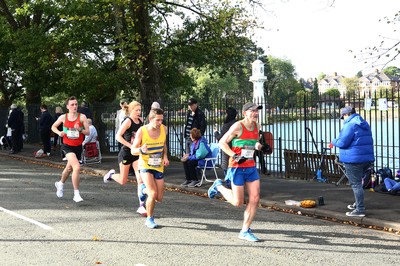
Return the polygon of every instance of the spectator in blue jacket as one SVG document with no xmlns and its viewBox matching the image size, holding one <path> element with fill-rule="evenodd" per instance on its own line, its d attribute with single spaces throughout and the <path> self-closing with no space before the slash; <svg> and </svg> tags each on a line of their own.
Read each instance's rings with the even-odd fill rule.
<svg viewBox="0 0 400 266">
<path fill-rule="evenodd" d="M 190 131 L 190 137 L 192 141 L 190 148 L 190 153 L 184 155 L 181 160 L 183 164 L 185 172 L 186 181 L 180 185 L 182 186 L 195 187 L 202 186 L 197 176 L 197 166 L 204 166 L 205 162 L 204 158 L 209 158 L 213 155 L 207 141 L 201 134 L 200 130 L 196 128 L 192 128 Z"/>
<path fill-rule="evenodd" d="M 355 203 L 347 206 L 352 212 L 346 212 L 346 216 L 357 217 L 365 217 L 364 192 L 362 182 L 362 174 L 368 169 L 375 159 L 374 154 L 372 132 L 369 124 L 360 115 L 355 112 L 355 109 L 350 106 L 347 106 L 341 109 L 341 119 L 344 119 L 344 123 L 338 137 L 331 142 L 334 146 L 339 148 L 339 156 L 340 160 L 344 165 L 351 186 L 355 197 Z"/>
</svg>

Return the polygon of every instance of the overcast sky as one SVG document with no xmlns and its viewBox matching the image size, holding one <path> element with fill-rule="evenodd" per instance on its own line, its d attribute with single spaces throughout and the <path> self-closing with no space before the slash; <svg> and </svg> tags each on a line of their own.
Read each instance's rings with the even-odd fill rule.
<svg viewBox="0 0 400 266">
<path fill-rule="evenodd" d="M 260 17 L 266 29 L 257 31 L 255 40 L 269 55 L 290 60 L 296 68 L 299 77 L 305 78 L 316 77 L 322 72 L 329 75 L 336 72 L 347 77 L 354 76 L 360 69 L 365 75 L 373 70 L 367 67 L 369 65 L 358 61 L 348 50 L 353 50 L 356 54 L 365 47 L 378 45 L 382 40 L 381 36 L 390 37 L 400 39 L 400 20 L 396 25 L 399 29 L 397 35 L 393 32 L 394 26 L 378 21 L 386 16 L 392 18 L 396 12 L 400 10 L 400 0 L 336 0 L 332 6 L 332 0 L 263 0 L 267 11 L 262 11 Z M 400 67 L 399 61 L 391 64 Z M 396 40 L 385 40 L 390 44 Z"/>
</svg>

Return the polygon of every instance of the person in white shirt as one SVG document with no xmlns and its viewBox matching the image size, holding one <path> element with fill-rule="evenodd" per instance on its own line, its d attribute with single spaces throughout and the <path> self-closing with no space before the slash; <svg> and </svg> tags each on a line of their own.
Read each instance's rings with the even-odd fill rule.
<svg viewBox="0 0 400 266">
<path fill-rule="evenodd" d="M 121 99 L 120 102 L 120 110 L 117 111 L 115 121 L 115 132 L 117 133 L 121 125 L 124 120 L 129 114 L 126 113 L 127 108 L 126 107 L 128 103 L 127 102 L 125 99 Z M 121 149 L 122 145 L 119 141 L 118 143 L 118 146 L 119 150 Z"/>
<path fill-rule="evenodd" d="M 85 136 L 85 138 L 82 144 L 83 147 L 86 143 L 88 143 L 97 142 L 98 134 L 96 129 L 93 125 L 92 119 L 88 118 L 87 121 L 89 125 L 89 128 L 90 134 Z"/>
</svg>

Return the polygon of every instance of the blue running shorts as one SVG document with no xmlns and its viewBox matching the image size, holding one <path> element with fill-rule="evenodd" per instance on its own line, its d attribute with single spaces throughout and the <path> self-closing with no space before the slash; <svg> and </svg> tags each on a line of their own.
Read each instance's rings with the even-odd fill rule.
<svg viewBox="0 0 400 266">
<path fill-rule="evenodd" d="M 155 179 L 162 179 L 164 178 L 163 173 L 152 169 L 140 169 L 139 172 L 142 173 L 149 173 L 153 175 Z"/>
<path fill-rule="evenodd" d="M 246 168 L 228 168 L 227 171 L 226 179 L 230 180 L 234 185 L 238 186 L 242 186 L 247 182 L 252 182 L 260 179 L 256 167 L 250 167 Z"/>
</svg>

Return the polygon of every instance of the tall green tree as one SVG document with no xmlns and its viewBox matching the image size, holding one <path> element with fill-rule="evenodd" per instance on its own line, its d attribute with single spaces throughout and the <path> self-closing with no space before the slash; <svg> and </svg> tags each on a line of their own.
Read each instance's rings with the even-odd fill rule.
<svg viewBox="0 0 400 266">
<path fill-rule="evenodd" d="M 16 97 L 25 96 L 27 104 L 40 104 L 42 95 L 53 95 L 62 91 L 66 94 L 80 96 L 90 101 L 100 101 L 115 97 L 115 91 L 127 87 L 126 83 L 130 82 L 128 72 L 119 67 L 109 49 L 113 44 L 113 26 L 109 18 L 113 6 L 105 1 L 70 1 L 66 0 L 58 1 L 12 1 L 0 0 L 0 32 L 2 43 L 0 50 L 0 70 L 2 74 L 3 85 L 0 90 L 10 92 Z M 10 88 L 14 88 L 17 83 L 20 91 L 10 91 Z"/>
<path fill-rule="evenodd" d="M 400 68 L 393 66 L 392 66 L 385 68 L 383 71 L 384 73 L 394 77 L 400 77 Z"/>
<path fill-rule="evenodd" d="M 139 0 L 140 1 L 119 1 L 115 16 L 118 33 L 117 38 L 121 53 L 121 63 L 126 65 L 137 79 L 140 89 L 141 100 L 148 105 L 155 100 L 159 100 L 164 93 L 173 94 L 183 90 L 182 86 L 188 86 L 188 78 L 185 74 L 187 67 L 195 67 L 210 66 L 222 75 L 228 71 L 237 68 L 249 50 L 254 50 L 255 45 L 246 37 L 249 29 L 254 25 L 254 21 L 250 18 L 245 8 L 240 5 L 235 5 L 235 1 L 217 1 L 201 0 L 176 2 Z M 179 24 L 172 23 L 179 17 Z M 184 82 L 179 85 L 176 80 Z"/>
<path fill-rule="evenodd" d="M 359 78 L 357 77 L 353 77 L 349 78 L 345 78 L 343 79 L 343 83 L 346 87 L 346 98 L 352 98 L 358 96 L 359 90 L 359 85 L 358 87 L 359 82 Z"/>
<path fill-rule="evenodd" d="M 1 73 L 9 75 L 8 82 L 18 76 L 20 87 L 11 84 L 3 85 L 3 91 L 11 94 L 13 88 L 23 89 L 27 103 L 40 103 L 42 94 L 51 96 L 61 90 L 94 101 L 108 101 L 114 97 L 118 90 L 129 90 L 147 105 L 154 100 L 160 100 L 162 95 L 186 89 L 190 81 L 186 69 L 190 67 L 200 67 L 208 65 L 222 76 L 230 71 L 244 73 L 243 57 L 255 52 L 255 45 L 248 37 L 249 29 L 256 24 L 241 1 L 213 1 L 209 0 L 183 1 L 117 0 L 71 1 L 67 0 L 55 1 L 42 0 L 34 1 L 0 0 L 0 30 L 3 43 L 1 53 Z M 179 17 L 179 22 L 174 24 Z"/>
<path fill-rule="evenodd" d="M 48 8 L 45 12 L 43 0 L 33 5 L 30 1 L 10 1 L 0 0 L 0 32 L 2 43 L 0 50 L 1 63 L 0 68 L 2 81 L 0 90 L 6 94 L 3 94 L 15 98 L 24 94 L 27 103 L 40 103 L 41 99 L 41 88 L 46 87 L 48 82 L 52 77 L 51 73 L 52 69 L 51 65 L 52 49 L 54 42 L 51 32 L 52 26 L 59 22 L 59 18 L 54 13 L 56 9 Z M 20 91 L 9 90 L 19 88 Z M 2 98 L 3 102 L 6 99 Z"/>
<path fill-rule="evenodd" d="M 296 80 L 297 75 L 295 71 L 295 67 L 289 60 L 277 58 L 272 56 L 267 56 L 269 57 L 263 59 L 266 61 L 265 69 L 268 80 L 264 86 L 266 92 L 268 104 L 272 106 L 276 106 L 283 107 L 288 104 L 290 105 L 292 103 L 288 103 L 288 99 L 295 96 L 298 91 L 301 90 L 301 84 Z"/>
<path fill-rule="evenodd" d="M 336 88 L 329 88 L 331 89 L 327 89 L 325 93 L 322 95 L 325 95 L 335 99 L 338 98 L 340 98 L 340 91 Z"/>
<path fill-rule="evenodd" d="M 226 95 L 238 95 L 239 91 L 239 85 L 238 81 L 234 75 L 229 72 L 223 76 L 214 73 L 214 71 L 206 67 L 202 67 L 199 71 L 194 68 L 189 68 L 189 74 L 195 82 L 195 84 L 193 87 L 193 93 L 199 98 L 210 99 L 216 99 L 221 97 L 226 97 Z M 190 94 L 185 96 L 186 99 Z"/>
</svg>

